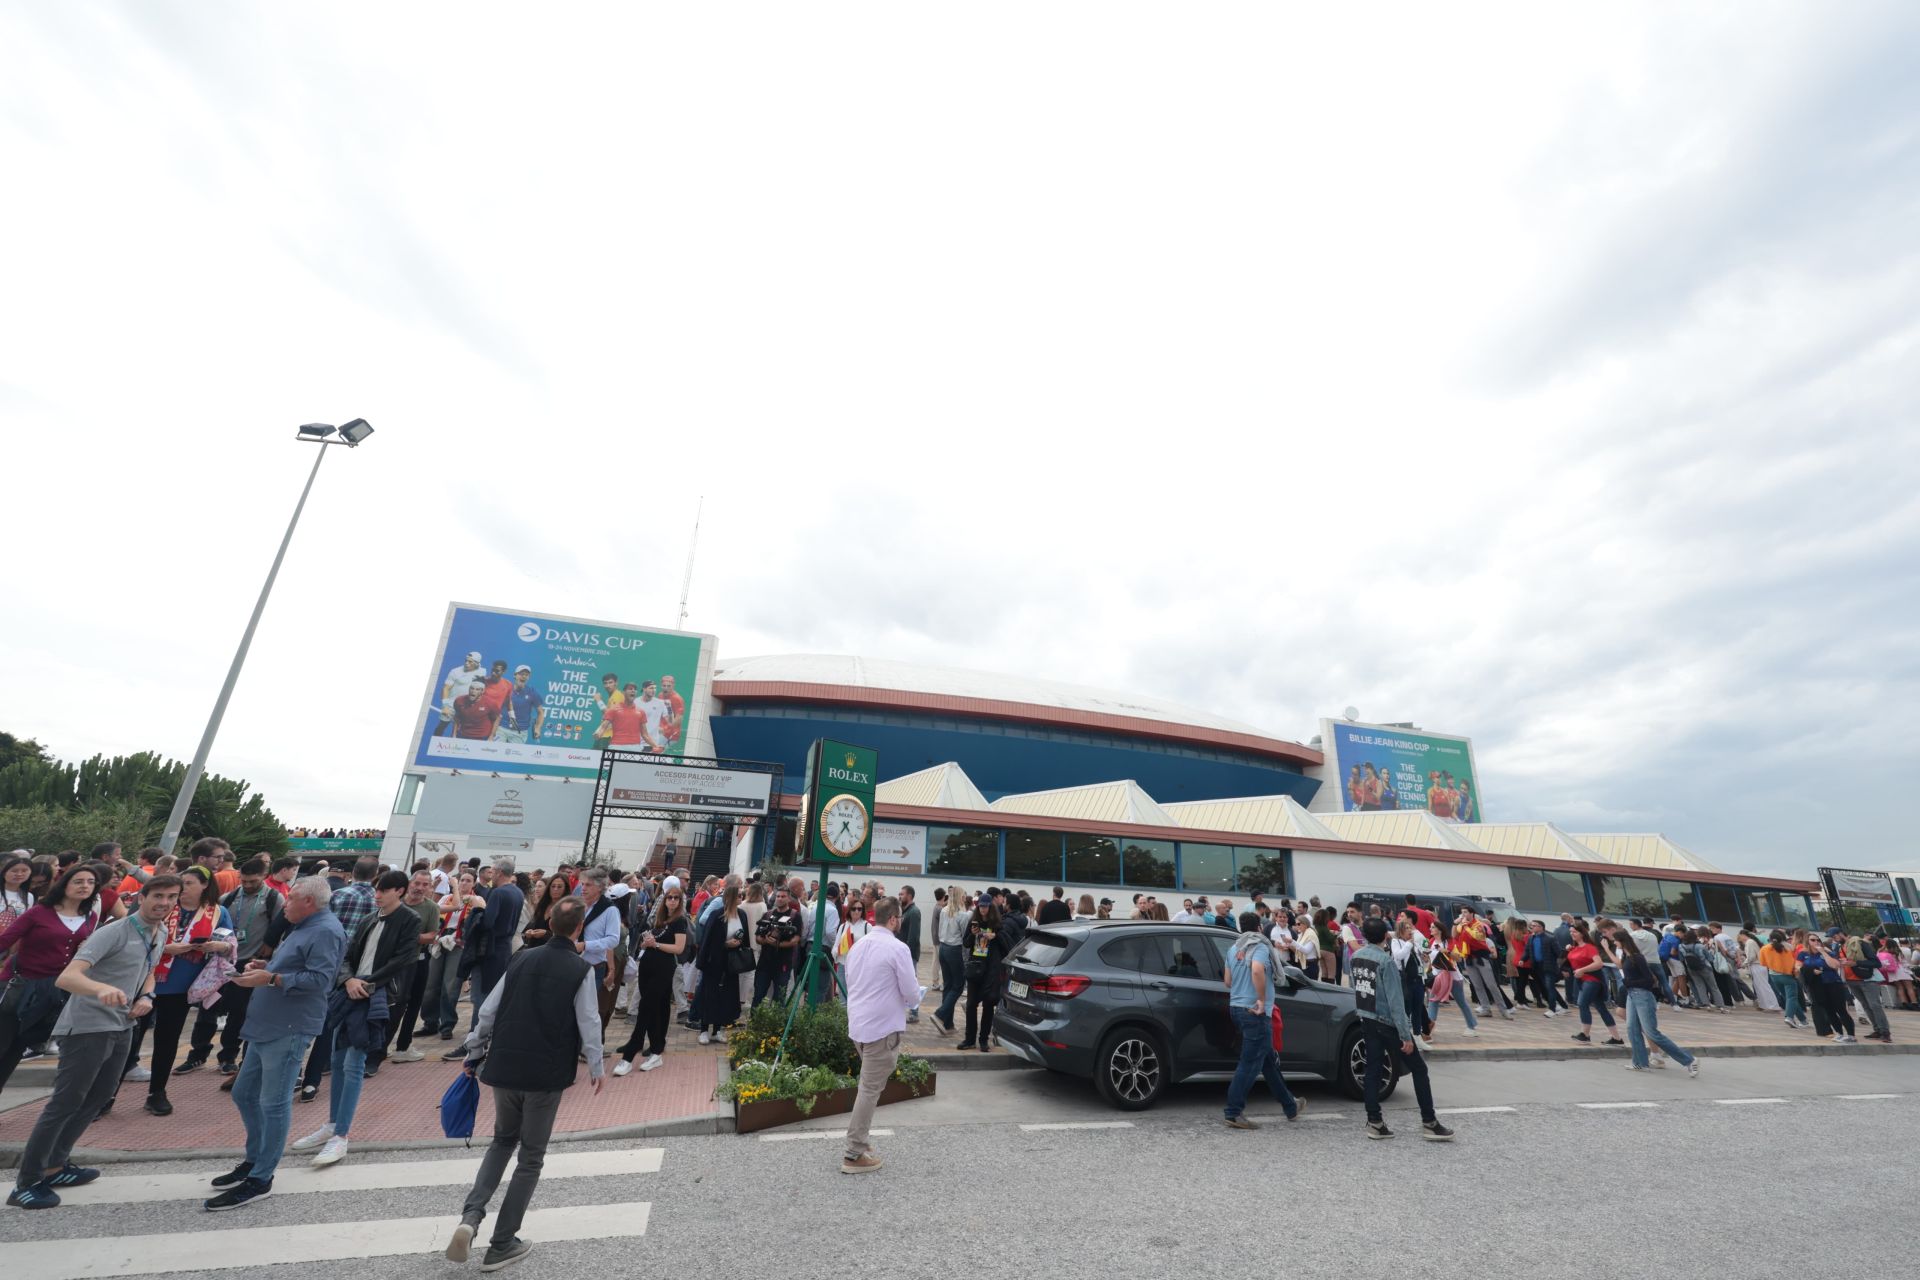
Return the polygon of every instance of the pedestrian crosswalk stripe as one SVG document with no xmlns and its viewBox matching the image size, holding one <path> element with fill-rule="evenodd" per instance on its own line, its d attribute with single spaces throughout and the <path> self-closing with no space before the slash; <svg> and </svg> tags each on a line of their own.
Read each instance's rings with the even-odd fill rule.
<svg viewBox="0 0 1920 1280">
<path fill-rule="evenodd" d="M 1514 1112 L 1517 1108 L 1510 1106 L 1478 1106 L 1469 1107 L 1436 1108 L 1436 1114 L 1484 1114 Z"/>
<path fill-rule="evenodd" d="M 1857 1094 L 1835 1095 L 1838 1099 L 1849 1100 L 1874 1100 L 1897 1099 L 1905 1095 L 1893 1093 L 1871 1093 L 1869 1094 Z"/>
<path fill-rule="evenodd" d="M 845 1129 L 829 1129 L 827 1130 L 810 1130 L 776 1134 L 761 1134 L 759 1140 L 763 1142 L 778 1142 L 813 1139 L 843 1138 L 847 1135 Z M 894 1130 L 877 1128 L 869 1131 L 870 1136 L 881 1137 L 894 1137 Z"/>
<path fill-rule="evenodd" d="M 1752 1098 L 1731 1098 L 1713 1099 L 1712 1101 L 1719 1105 L 1739 1105 L 1784 1103 L 1787 1099 L 1780 1097 L 1754 1097 Z"/>
<path fill-rule="evenodd" d="M 207 1232 L 183 1229 L 169 1234 L 93 1237 L 0 1245 L 0 1265 L 8 1275 L 53 1280 L 145 1275 L 176 1271 L 199 1271 L 261 1268 L 278 1264 L 352 1260 L 410 1254 L 439 1255 L 460 1219 L 457 1212 L 430 1217 L 307 1224 L 284 1224 Z M 647 1201 L 536 1209 L 527 1214 L 519 1234 L 539 1248 L 540 1242 L 639 1237 L 646 1233 L 651 1208 Z"/>
<path fill-rule="evenodd" d="M 1020 1124 L 1019 1128 L 1023 1131 L 1093 1130 L 1108 1129 L 1133 1128 L 1133 1123 L 1128 1121 L 1097 1121 L 1093 1122 L 1049 1123 Z"/>
<path fill-rule="evenodd" d="M 480 1165 L 480 1158 L 419 1161 L 345 1163 L 324 1169 L 312 1169 L 302 1157 L 297 1165 L 283 1164 L 274 1178 L 273 1195 L 464 1185 L 471 1183 Z M 200 1200 L 220 1193 L 207 1183 L 211 1173 L 225 1170 L 210 1170 L 204 1173 L 105 1177 L 87 1185 L 59 1190 L 63 1206 L 78 1206 Z M 546 1156 L 542 1179 L 657 1173 L 660 1169 L 664 1153 L 662 1148 L 633 1149 L 553 1154 Z"/>
<path fill-rule="evenodd" d="M 1575 1105 L 1584 1109 L 1621 1109 L 1644 1108 L 1656 1108 L 1661 1104 L 1650 1101 L 1622 1101 L 1615 1102 L 1579 1103 Z"/>
</svg>

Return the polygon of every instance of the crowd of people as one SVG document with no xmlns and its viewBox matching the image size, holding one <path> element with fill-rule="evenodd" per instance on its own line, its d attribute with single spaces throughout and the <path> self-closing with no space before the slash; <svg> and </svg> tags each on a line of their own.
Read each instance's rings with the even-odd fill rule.
<svg viewBox="0 0 1920 1280">
<path fill-rule="evenodd" d="M 58 1206 L 60 1190 L 99 1176 L 69 1160 L 84 1129 L 115 1106 L 123 1083 L 144 1085 L 143 1111 L 168 1116 L 173 1079 L 213 1067 L 246 1133 L 244 1161 L 212 1182 L 207 1210 L 236 1209 L 266 1195 L 287 1151 L 323 1168 L 347 1158 L 361 1091 L 388 1065 L 425 1061 L 429 1045 L 494 1086 L 497 1135 L 448 1256 L 462 1256 L 510 1157 L 537 1171 L 562 1093 L 584 1061 L 593 1087 L 660 1066 L 674 1021 L 712 1043 L 758 1002 L 783 999 L 802 975 L 844 999 L 871 1041 L 876 1093 L 900 1047 L 891 1022 L 916 1022 L 929 988 L 914 984 L 924 943 L 936 952 L 935 1027 L 965 1050 L 989 1051 L 1009 958 L 1032 927 L 1114 918 L 1114 902 L 1055 890 L 1038 904 L 1025 890 L 938 888 L 926 919 L 911 888 L 692 874 L 683 866 L 648 875 L 564 864 L 551 873 L 446 853 L 400 870 L 369 856 L 337 862 L 237 855 L 220 838 L 201 839 L 182 856 L 103 844 L 86 853 L 0 856 L 0 1087 L 28 1057 L 56 1058 L 56 1083 L 28 1141 L 8 1204 L 32 1210 Z M 1913 944 L 1881 932 L 1728 929 L 1721 924 L 1563 916 L 1558 925 L 1458 911 L 1450 921 L 1409 899 L 1399 911 L 1283 900 L 1182 899 L 1176 911 L 1152 894 L 1135 894 L 1131 918 L 1233 930 L 1230 999 L 1246 1055 L 1228 1096 L 1227 1123 L 1244 1129 L 1246 1093 L 1264 1075 L 1290 1120 L 1299 1110 L 1260 1034 L 1282 964 L 1352 988 L 1372 1025 L 1366 1074 L 1369 1135 L 1387 1138 L 1376 1095 L 1387 1061 L 1414 1080 L 1425 1138 L 1452 1137 L 1436 1116 L 1418 1047 L 1433 1045 L 1444 1009 L 1457 1007 L 1466 1037 L 1483 1017 L 1579 1016 L 1574 1041 L 1629 1045 L 1631 1070 L 1698 1063 L 1659 1028 L 1657 1008 L 1766 1011 L 1839 1042 L 1891 1039 L 1887 1008 L 1916 1009 Z M 525 1247 L 512 1234 L 532 1192 L 515 1175 L 488 1253 Z M 318 1101 L 325 1084 L 326 1119 L 289 1144 L 295 1106 Z M 856 1121 L 842 1168 L 861 1173 L 879 1164 Z M 630 1023 L 617 1049 L 606 1038 L 614 1020 Z"/>
<path fill-rule="evenodd" d="M 352 829 L 330 827 L 303 827 L 288 828 L 286 834 L 291 839 L 343 839 L 360 840 L 385 839 L 385 829 L 362 828 Z"/>
<path fill-rule="evenodd" d="M 1430 1045 L 1440 1011 L 1450 1004 L 1460 1010 L 1463 1036 L 1477 1036 L 1479 1019 L 1531 1009 L 1550 1019 L 1574 1013 L 1582 1024 L 1573 1041 L 1591 1044 L 1596 1018 L 1607 1033 L 1606 1044 L 1622 1045 L 1615 1014 L 1632 1015 L 1632 979 L 1644 968 L 1652 1003 L 1682 1010 L 1755 1011 L 1777 1014 L 1786 1026 L 1846 1043 L 1861 1039 L 1892 1043 L 1887 1009 L 1920 1011 L 1915 976 L 1920 960 L 1914 941 L 1880 930 L 1850 934 L 1838 926 L 1824 930 L 1690 925 L 1683 919 L 1584 917 L 1565 912 L 1556 926 L 1515 915 L 1503 921 L 1460 907 L 1451 920 L 1419 905 L 1412 894 L 1387 924 L 1418 969 L 1423 994 L 1422 1041 Z M 1283 960 L 1326 982 L 1346 982 L 1351 959 L 1364 945 L 1364 921 L 1388 915 L 1378 903 L 1323 906 L 1318 900 L 1269 902 L 1256 893 L 1250 906 L 1257 928 Z M 1133 916 L 1240 930 L 1231 899 L 1186 898 L 1173 913 L 1151 894 L 1135 897 Z"/>
</svg>

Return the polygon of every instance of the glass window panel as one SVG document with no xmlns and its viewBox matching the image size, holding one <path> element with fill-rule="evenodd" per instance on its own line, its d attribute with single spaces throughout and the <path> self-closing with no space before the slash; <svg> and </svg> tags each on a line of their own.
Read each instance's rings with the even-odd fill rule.
<svg viewBox="0 0 1920 1280">
<path fill-rule="evenodd" d="M 1781 928 L 1809 928 L 1813 926 L 1812 915 L 1805 895 L 1787 892 L 1779 893 Z"/>
<path fill-rule="evenodd" d="M 1163 935 L 1168 947 L 1167 976 L 1195 978 L 1218 982 L 1224 973 L 1216 950 L 1208 943 L 1206 935 L 1211 931 L 1201 928 L 1193 928 L 1189 934 Z"/>
<path fill-rule="evenodd" d="M 1231 891 L 1234 887 L 1234 849 L 1230 846 L 1224 846 L 1182 842 L 1179 847 L 1181 884 L 1185 890 L 1195 892 L 1210 892 Z"/>
<path fill-rule="evenodd" d="M 1730 886 L 1718 884 L 1699 884 L 1698 888 L 1707 920 L 1733 925 L 1738 919 L 1741 912 L 1735 890 Z"/>
<path fill-rule="evenodd" d="M 1288 893 L 1285 851 L 1261 848 L 1237 847 L 1236 852 L 1236 886 L 1240 891 L 1277 896 Z"/>
<path fill-rule="evenodd" d="M 1743 891 L 1738 894 L 1742 910 L 1742 923 L 1761 928 L 1772 928 L 1779 924 L 1776 895 L 1765 891 Z"/>
<path fill-rule="evenodd" d="M 1548 871 L 1543 873 L 1545 878 L 1550 912 L 1556 913 L 1570 913 L 1583 916 L 1589 909 L 1582 877 L 1579 873 Z"/>
<path fill-rule="evenodd" d="M 1615 876 L 1592 876 L 1591 880 L 1594 897 L 1600 913 L 1615 918 L 1636 914 L 1632 909 L 1624 878 Z"/>
<path fill-rule="evenodd" d="M 961 879 L 991 879 L 996 877 L 998 861 L 998 832 L 991 830 L 932 826 L 927 829 L 928 875 Z"/>
<path fill-rule="evenodd" d="M 1050 884 L 1061 881 L 1061 837 L 1058 833 L 1008 830 L 1006 834 L 1006 864 L 1005 875 L 1006 879 L 1037 881 Z"/>
<path fill-rule="evenodd" d="M 1116 838 L 1070 834 L 1066 838 L 1066 867 L 1064 878 L 1068 883 L 1109 885 L 1119 883 L 1119 847 Z"/>
<path fill-rule="evenodd" d="M 1652 879 L 1628 876 L 1624 881 L 1629 914 L 1637 917 L 1658 919 L 1666 917 L 1666 909 L 1660 883 Z"/>
<path fill-rule="evenodd" d="M 1099 949 L 1101 961 L 1114 968 L 1158 975 L 1166 973 L 1171 962 L 1163 937 L 1157 935 L 1143 936 L 1136 935 L 1115 940 Z"/>
<path fill-rule="evenodd" d="M 1166 841 L 1134 841 L 1126 844 L 1122 852 L 1123 877 L 1126 883 L 1146 887 L 1172 888 L 1175 883 L 1174 844 Z"/>
<path fill-rule="evenodd" d="M 1510 882 L 1514 904 L 1523 912 L 1534 914 L 1546 914 L 1557 910 L 1550 906 L 1543 877 L 1541 871 L 1510 868 Z"/>
</svg>

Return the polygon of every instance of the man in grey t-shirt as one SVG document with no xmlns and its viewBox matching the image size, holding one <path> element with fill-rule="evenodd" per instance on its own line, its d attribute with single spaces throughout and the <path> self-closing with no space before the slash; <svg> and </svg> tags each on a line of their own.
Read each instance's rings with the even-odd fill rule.
<svg viewBox="0 0 1920 1280">
<path fill-rule="evenodd" d="M 179 876 L 156 875 L 143 886 L 138 911 L 103 927 L 89 937 L 55 982 L 71 995 L 53 1030 L 61 1049 L 53 1090 L 26 1144 L 8 1205 L 29 1209 L 54 1208 L 60 1203 L 58 1188 L 88 1184 L 99 1176 L 99 1170 L 80 1168 L 67 1163 L 74 1144 L 114 1096 L 133 1036 L 128 1016 L 141 1017 L 151 1010 L 152 970 L 166 941 L 165 924 L 177 903 L 181 884 Z"/>
</svg>

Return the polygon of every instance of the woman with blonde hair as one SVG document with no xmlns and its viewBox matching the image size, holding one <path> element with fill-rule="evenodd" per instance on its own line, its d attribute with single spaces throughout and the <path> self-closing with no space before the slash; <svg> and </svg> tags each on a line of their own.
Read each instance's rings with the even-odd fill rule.
<svg viewBox="0 0 1920 1280">
<path fill-rule="evenodd" d="M 963 890 L 957 885 L 949 885 L 936 923 L 937 961 L 941 977 L 942 999 L 932 1019 L 944 1035 L 955 1032 L 954 1013 L 965 993 L 965 952 L 966 930 L 969 907 Z"/>
</svg>

